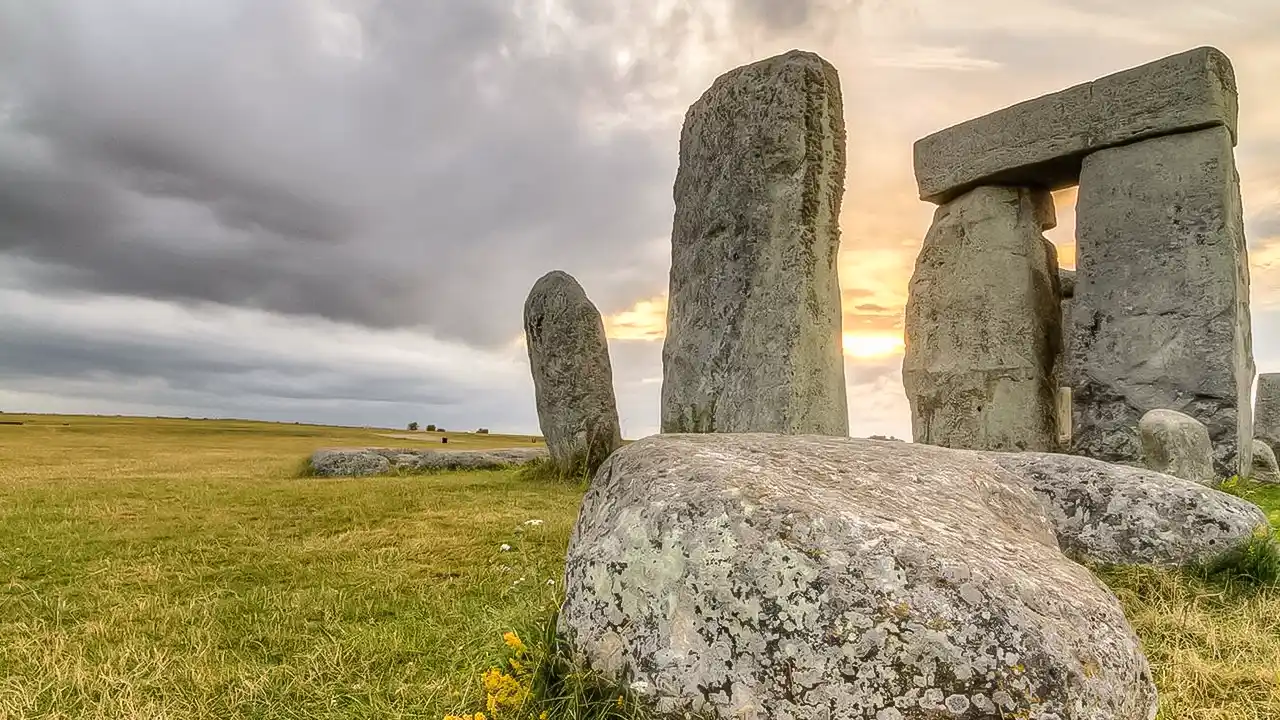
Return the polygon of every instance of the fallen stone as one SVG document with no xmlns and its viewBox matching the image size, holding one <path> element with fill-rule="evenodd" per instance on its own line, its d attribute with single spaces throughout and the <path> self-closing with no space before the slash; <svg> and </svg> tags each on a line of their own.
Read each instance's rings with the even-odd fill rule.
<svg viewBox="0 0 1280 720">
<path fill-rule="evenodd" d="M 667 331 L 663 349 L 662 432 L 768 432 L 848 435 L 848 417 L 842 348 L 842 316 L 837 264 L 840 239 L 839 222 L 845 171 L 845 134 L 839 78 L 834 67 L 812 53 L 793 51 L 724 73 L 688 111 L 681 135 L 679 169 L 674 188 L 675 206 Z"/>
<path fill-rule="evenodd" d="M 941 204 L 981 184 L 1038 187 L 1054 190 L 1072 186 L 1078 181 L 1082 160 L 1092 152 L 1154 137 L 1218 126 L 1224 127 L 1234 141 L 1239 110 L 1234 73 L 1228 58 L 1215 48 L 1200 47 L 1009 107 L 940 131 L 917 141 L 914 147 L 915 172 L 921 199 Z"/>
<path fill-rule="evenodd" d="M 1084 162 L 1077 205 L 1078 279 L 1072 301 L 1070 380 L 1075 399 L 1073 453 L 1110 461 L 1136 460 L 1140 455 L 1137 421 L 1149 410 L 1163 408 L 1180 411 L 1206 424 L 1213 445 L 1215 470 L 1221 477 L 1247 473 L 1253 433 L 1249 393 L 1253 379 L 1247 258 L 1238 180 L 1228 129 L 1217 128 L 1169 136 L 1093 153 Z"/>
<path fill-rule="evenodd" d="M 939 208 L 918 255 L 906 305 L 903 381 L 911 409 L 914 441 L 947 447 L 992 450 L 1057 450 L 1056 396 L 1058 383 L 1054 367 L 1061 352 L 1060 299 L 1056 249 L 1040 232 L 1053 214 L 1050 194 L 1018 188 L 980 187 Z"/>
<path fill-rule="evenodd" d="M 1144 414 L 1139 423 L 1142 463 L 1148 468 L 1154 471 L 1205 485 L 1212 485 L 1217 480 L 1212 461 L 1212 447 L 1207 428 L 1198 420 L 1180 412 L 1163 409 L 1155 409 Z"/>
<path fill-rule="evenodd" d="M 1274 448 L 1280 447 L 1280 373 L 1265 373 L 1257 376 L 1255 431 L 1255 437 Z"/>
<path fill-rule="evenodd" d="M 1252 479 L 1258 482 L 1270 484 L 1280 484 L 1280 468 L 1277 464 L 1277 459 L 1272 447 L 1263 441 L 1255 439 L 1253 445 Z"/>
<path fill-rule="evenodd" d="M 1070 557 L 1084 563 L 1100 565 L 1128 565 L 1179 568 L 1212 567 L 1231 560 L 1258 535 L 1268 532 L 1268 519 L 1260 508 L 1242 499 L 1199 484 L 1149 470 L 1113 464 L 1080 456 L 1040 453 L 988 453 L 992 461 L 1023 479 L 1044 502 L 1061 548 Z"/>
<path fill-rule="evenodd" d="M 1059 720 L 1151 720 L 1157 700 L 1148 665 L 1116 599 L 1087 569 L 1061 555 L 1042 505 L 1021 481 L 979 453 L 893 442 L 810 436 L 754 435 L 658 435 L 620 449 L 602 466 L 585 498 L 568 552 L 559 632 L 571 659 L 611 679 L 629 683 L 661 718 L 699 711 L 717 719 L 814 718 L 1055 718 Z"/>
<path fill-rule="evenodd" d="M 311 457 L 310 464 L 312 472 L 315 476 L 326 477 L 351 477 L 381 474 L 390 471 L 391 461 L 384 455 L 376 451 L 356 449 L 358 450 L 318 450 Z"/>
<path fill-rule="evenodd" d="M 555 271 L 540 277 L 531 290 L 524 307 L 524 327 L 535 392 L 540 428 L 554 464 L 563 475 L 590 475 L 608 455 L 622 443 L 607 341 L 600 313 L 577 282 L 567 273 Z"/>
<path fill-rule="evenodd" d="M 448 471 L 501 469 L 528 463 L 536 459 L 549 457 L 545 448 L 523 448 L 488 450 L 440 451 L 426 449 L 365 448 L 320 449 L 313 454 L 310 463 L 313 475 L 324 477 L 352 477 L 376 475 L 390 472 L 392 468 L 403 471 Z"/>
</svg>

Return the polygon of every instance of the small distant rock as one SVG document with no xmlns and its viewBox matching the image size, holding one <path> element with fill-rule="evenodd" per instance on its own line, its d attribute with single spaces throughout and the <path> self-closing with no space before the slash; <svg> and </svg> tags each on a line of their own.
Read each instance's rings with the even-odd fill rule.
<svg viewBox="0 0 1280 720">
<path fill-rule="evenodd" d="M 1203 423 L 1183 413 L 1166 409 L 1154 409 L 1143 415 L 1138 424 L 1143 464 L 1151 470 L 1206 485 L 1212 485 L 1217 480 L 1213 463 L 1213 449 L 1208 429 Z"/>
<path fill-rule="evenodd" d="M 1277 459 L 1272 447 L 1263 441 L 1256 439 L 1253 442 L 1252 479 L 1258 482 L 1270 484 L 1280 484 L 1280 468 L 1277 464 Z"/>
</svg>

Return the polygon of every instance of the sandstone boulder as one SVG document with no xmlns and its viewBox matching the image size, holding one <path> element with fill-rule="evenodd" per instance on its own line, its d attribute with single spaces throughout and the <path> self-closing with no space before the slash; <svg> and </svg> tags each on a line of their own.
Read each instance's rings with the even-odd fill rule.
<svg viewBox="0 0 1280 720">
<path fill-rule="evenodd" d="M 1199 421 L 1183 413 L 1165 409 L 1156 409 L 1145 413 L 1138 424 L 1143 464 L 1151 470 L 1206 485 L 1213 485 L 1217 479 L 1212 462 L 1212 447 L 1207 428 Z"/>
<path fill-rule="evenodd" d="M 839 78 L 834 67 L 812 53 L 793 51 L 725 73 L 688 109 L 681 135 L 679 168 L 674 189 L 675 206 L 667 329 L 663 350 L 662 432 L 768 432 L 848 435 L 848 417 L 842 348 L 842 317 L 837 265 L 840 212 L 845 171 L 845 134 Z"/>
<path fill-rule="evenodd" d="M 390 471 L 391 461 L 387 456 L 371 449 L 324 449 L 314 452 L 310 460 L 311 473 L 319 477 L 354 477 L 380 474 Z"/>
<path fill-rule="evenodd" d="M 614 391 L 608 346 L 601 315 L 575 279 L 562 271 L 553 271 L 540 278 L 532 288 L 524 306 L 524 329 L 535 391 L 539 424 L 553 463 L 561 473 L 568 475 L 591 473 L 622 441 Z"/>
<path fill-rule="evenodd" d="M 1265 373 L 1257 375 L 1255 437 L 1267 444 L 1273 449 L 1280 447 L 1280 373 Z"/>
<path fill-rule="evenodd" d="M 1163 567 L 1206 567 L 1229 561 L 1269 527 L 1266 515 L 1255 504 L 1193 482 L 1139 468 L 1117 465 L 1074 455 L 1035 453 L 989 453 L 991 460 L 1024 480 L 1043 501 L 1063 551 L 1081 562 L 1103 565 L 1137 565 Z"/>
<path fill-rule="evenodd" d="M 1030 186 L 1057 189 L 1075 184 L 1082 158 L 1099 150 L 1162 135 L 1220 126 L 1234 139 L 1238 114 L 1238 99 L 1233 69 L 1228 58 L 1215 48 L 1200 47 L 1005 108 L 946 129 L 919 140 L 914 147 L 915 172 L 921 199 L 942 203 L 978 185 Z"/>
<path fill-rule="evenodd" d="M 1072 301 L 1070 380 L 1075 408 L 1073 453 L 1110 461 L 1132 461 L 1140 457 L 1137 423 L 1145 412 L 1159 407 L 1180 411 L 1206 424 L 1213 445 L 1215 470 L 1221 477 L 1247 473 L 1253 435 L 1250 397 L 1253 375 L 1249 303 L 1249 278 L 1240 195 L 1230 133 L 1224 126 L 1162 137 L 1093 153 L 1084 160 L 1077 206 L 1078 280 Z"/>
<path fill-rule="evenodd" d="M 1271 446 L 1260 440 L 1255 439 L 1253 443 L 1253 454 L 1252 479 L 1258 482 L 1273 484 L 1280 484 L 1280 468 L 1277 464 L 1277 458 Z"/>
<path fill-rule="evenodd" d="M 1060 296 L 1056 250 L 1041 232 L 1052 223 L 1052 199 L 1048 193 L 1015 188 L 980 187 L 939 208 L 918 255 L 906 305 L 903 381 L 911 409 L 915 442 L 948 447 L 993 450 L 1057 450 L 1055 363 L 1061 353 Z"/>
<path fill-rule="evenodd" d="M 1151 720 L 1157 699 L 1146 661 L 1116 599 L 1083 567 L 1062 556 L 1040 502 L 1020 481 L 981 454 L 913 444 L 841 438 L 758 435 L 661 435 L 643 439 L 614 453 L 598 472 L 586 497 L 569 547 L 559 631 L 571 658 L 615 681 L 626 680 L 661 718 L 693 711 L 728 720 L 867 718 L 886 720 L 1017 717 L 1065 720 Z"/>
</svg>

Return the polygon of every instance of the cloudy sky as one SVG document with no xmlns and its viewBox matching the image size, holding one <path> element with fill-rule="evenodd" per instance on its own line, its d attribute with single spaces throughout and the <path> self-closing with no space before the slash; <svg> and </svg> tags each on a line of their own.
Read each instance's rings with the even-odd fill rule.
<svg viewBox="0 0 1280 720">
<path fill-rule="evenodd" d="M 661 344 L 679 128 L 684 111 L 719 73 L 794 47 L 824 54 L 841 72 L 850 145 L 841 262 L 852 433 L 911 434 L 900 378 L 902 309 L 910 270 L 933 208 L 915 199 L 910 146 L 917 137 L 1005 105 L 1199 45 L 1216 45 L 1233 58 L 1242 95 L 1238 153 L 1251 245 L 1255 346 L 1260 371 L 1280 370 L 1280 97 L 1280 2 L 1261 0 L 789 0 L 0 0 L 0 410 L 216 416 L 395 426 L 414 421 L 532 433 L 538 428 L 519 321 L 524 297 L 537 276 L 557 267 L 575 275 L 606 316 L 625 436 L 657 431 Z M 1061 227 L 1053 232 L 1065 265 L 1074 263 L 1072 192 L 1058 195 Z"/>
</svg>

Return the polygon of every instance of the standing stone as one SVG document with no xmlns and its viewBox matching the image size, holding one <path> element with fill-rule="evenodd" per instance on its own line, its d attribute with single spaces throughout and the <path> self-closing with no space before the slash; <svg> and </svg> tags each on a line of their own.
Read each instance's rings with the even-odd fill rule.
<svg viewBox="0 0 1280 720">
<path fill-rule="evenodd" d="M 1252 480 L 1270 484 L 1280 484 L 1280 468 L 1277 464 L 1277 458 L 1271 446 L 1258 439 L 1254 439 L 1253 446 Z"/>
<path fill-rule="evenodd" d="M 1256 400 L 1255 437 L 1269 445 L 1274 449 L 1280 446 L 1280 373 L 1266 373 L 1258 376 Z"/>
<path fill-rule="evenodd" d="M 573 475 L 591 474 L 622 441 L 613 387 L 610 357 L 601 315 L 574 278 L 559 270 L 541 277 L 532 288 L 524 307 L 524 327 L 535 390 L 540 427 L 553 463 L 561 473 Z"/>
<path fill-rule="evenodd" d="M 674 189 L 675 204 L 667 334 L 663 351 L 662 432 L 770 432 L 848 435 L 848 420 L 841 336 L 842 318 L 837 266 L 840 235 L 838 226 L 845 171 L 845 131 L 837 70 L 815 54 L 793 51 L 725 73 L 688 111 L 681 135 L 679 169 Z"/>
<path fill-rule="evenodd" d="M 1066 365 L 1070 357 L 1070 339 L 1072 334 L 1070 327 L 1072 307 L 1076 281 L 1076 271 L 1059 268 L 1059 275 L 1060 287 L 1061 331 L 1062 345 L 1058 360 L 1055 366 L 1060 383 L 1067 383 L 1071 375 Z"/>
<path fill-rule="evenodd" d="M 1179 412 L 1165 409 L 1156 409 L 1145 413 L 1138 423 L 1143 464 L 1150 470 L 1206 485 L 1213 483 L 1216 479 L 1212 456 L 1212 446 L 1207 428 L 1196 419 Z"/>
<path fill-rule="evenodd" d="M 1052 225 L 1052 199 L 1047 192 L 1001 187 L 980 187 L 938 208 L 921 250 L 910 285 L 905 320 L 904 384 L 911 407 L 915 442 L 966 449 L 1051 451 L 1057 449 L 1056 411 L 1057 381 L 1054 365 L 1061 351 L 1059 283 L 1056 250 L 1041 232 Z"/>
<path fill-rule="evenodd" d="M 1167 136 L 1094 153 L 1084 160 L 1077 206 L 1078 276 L 1073 301 L 1070 368 L 1075 410 L 1073 452 L 1102 460 L 1125 461 L 1139 458 L 1138 421 L 1145 412 L 1157 408 L 1176 409 L 1206 424 L 1213 444 L 1215 468 L 1220 475 L 1248 474 L 1253 433 L 1249 397 L 1253 373 L 1249 306 L 1249 280 L 1240 195 L 1230 130 L 1223 126 L 1194 132 Z"/>
</svg>

